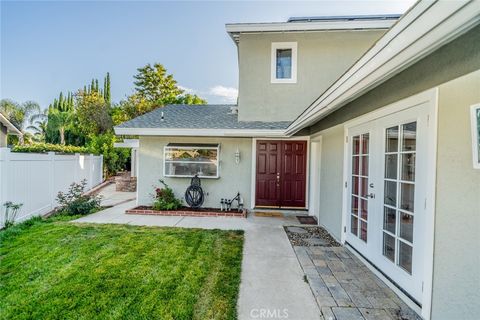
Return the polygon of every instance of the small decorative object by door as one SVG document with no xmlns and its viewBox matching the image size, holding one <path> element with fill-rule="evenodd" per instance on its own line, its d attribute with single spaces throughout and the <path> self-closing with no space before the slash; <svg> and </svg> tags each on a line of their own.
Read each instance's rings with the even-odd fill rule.
<svg viewBox="0 0 480 320">
<path fill-rule="evenodd" d="M 222 198 L 220 203 L 221 205 L 221 211 L 231 211 L 233 201 L 237 201 L 237 208 L 238 212 L 242 212 L 244 204 L 243 203 L 243 198 L 241 197 L 239 191 L 236 196 L 232 199 L 231 200 Z"/>
<path fill-rule="evenodd" d="M 202 205 L 204 201 L 204 193 L 202 188 L 201 187 L 201 183 L 200 178 L 196 174 L 191 180 L 191 184 L 187 189 L 185 193 L 185 199 L 188 205 L 192 208 L 200 208 Z"/>
</svg>

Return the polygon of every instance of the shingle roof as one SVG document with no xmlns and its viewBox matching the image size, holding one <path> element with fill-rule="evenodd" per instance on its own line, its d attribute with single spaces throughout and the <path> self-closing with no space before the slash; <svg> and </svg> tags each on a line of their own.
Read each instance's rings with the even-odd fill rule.
<svg viewBox="0 0 480 320">
<path fill-rule="evenodd" d="M 158 108 L 148 113 L 118 125 L 117 128 L 168 128 L 177 129 L 181 128 L 188 129 L 258 129 L 273 130 L 286 129 L 291 121 L 270 122 L 256 121 L 238 121 L 238 114 L 231 113 L 231 108 L 237 106 L 233 105 L 167 105 L 164 107 Z M 163 121 L 162 118 L 162 111 L 163 113 Z"/>
</svg>

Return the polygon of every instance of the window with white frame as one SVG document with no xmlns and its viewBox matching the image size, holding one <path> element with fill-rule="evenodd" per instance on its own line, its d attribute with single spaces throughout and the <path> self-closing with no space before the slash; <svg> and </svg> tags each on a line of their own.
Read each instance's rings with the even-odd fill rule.
<svg viewBox="0 0 480 320">
<path fill-rule="evenodd" d="M 297 83 L 297 42 L 273 42 L 271 50 L 271 83 Z"/>
<path fill-rule="evenodd" d="M 164 176 L 171 177 L 192 177 L 197 175 L 201 178 L 219 178 L 219 144 L 175 144 L 171 143 L 164 147 Z"/>
</svg>

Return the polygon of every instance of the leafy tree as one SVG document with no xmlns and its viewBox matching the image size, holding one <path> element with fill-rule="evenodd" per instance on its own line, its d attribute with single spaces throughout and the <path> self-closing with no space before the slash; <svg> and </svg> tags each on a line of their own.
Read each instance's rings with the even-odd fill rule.
<svg viewBox="0 0 480 320">
<path fill-rule="evenodd" d="M 90 94 L 80 91 L 77 93 L 76 114 L 80 129 L 85 135 L 98 134 L 102 134 L 111 131 L 113 126 L 110 114 L 110 106 L 105 101 L 103 96 L 98 91 L 91 92 Z"/>
<path fill-rule="evenodd" d="M 160 63 L 156 63 L 152 66 L 149 64 L 141 68 L 137 68 L 138 73 L 134 76 L 135 80 L 134 83 L 137 94 L 142 98 L 148 101 L 159 105 L 163 105 L 167 103 L 174 103 L 177 97 L 184 92 L 177 86 L 177 83 L 172 74 L 167 74 L 167 70 Z"/>
</svg>

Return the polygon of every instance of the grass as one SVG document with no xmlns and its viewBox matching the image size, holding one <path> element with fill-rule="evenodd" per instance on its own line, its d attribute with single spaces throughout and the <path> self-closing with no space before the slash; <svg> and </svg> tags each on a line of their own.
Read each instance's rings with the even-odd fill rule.
<svg viewBox="0 0 480 320">
<path fill-rule="evenodd" d="M 68 222 L 68 218 L 55 218 L 46 220 L 35 219 L 0 232 L 0 319 L 237 319 L 236 306 L 239 288 L 243 241 L 243 232 L 231 231 L 143 227 L 112 225 L 75 224 Z"/>
</svg>

